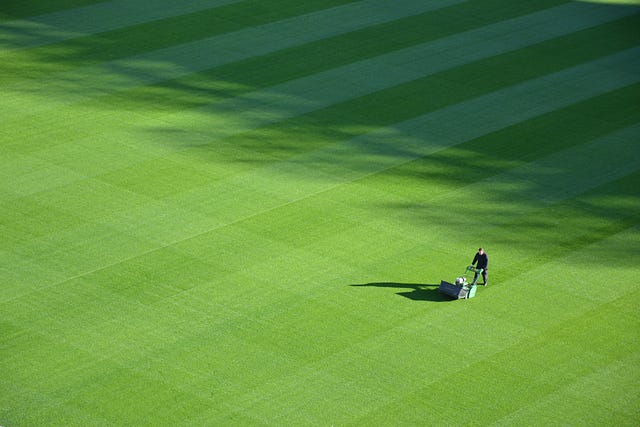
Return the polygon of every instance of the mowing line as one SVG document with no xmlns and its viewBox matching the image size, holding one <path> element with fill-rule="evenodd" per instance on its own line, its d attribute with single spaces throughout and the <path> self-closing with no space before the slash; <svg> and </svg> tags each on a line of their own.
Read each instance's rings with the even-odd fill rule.
<svg viewBox="0 0 640 427">
<path fill-rule="evenodd" d="M 485 204 L 474 207 L 474 213 L 482 222 L 482 231 L 477 233 L 478 237 L 491 236 L 496 229 L 501 230 L 501 234 L 519 240 L 518 248 L 511 248 L 512 254 L 523 253 L 515 258 L 525 258 L 535 245 L 535 240 L 525 245 L 518 230 L 523 218 L 535 218 L 545 225 L 543 212 L 549 208 L 615 181 L 632 175 L 640 170 L 640 154 L 637 149 L 637 141 L 640 136 L 640 122 L 580 145 L 568 148 L 480 181 L 431 198 L 427 201 L 407 207 L 430 217 L 433 224 L 439 224 L 443 221 L 462 222 L 468 217 L 468 211 L 451 209 L 450 206 L 462 206 L 475 195 L 481 194 Z M 556 225 L 558 218 L 549 220 L 548 226 Z M 509 208 L 505 208 L 503 200 L 510 201 Z M 423 231 L 428 234 L 431 226 L 426 225 Z M 459 238 L 464 238 L 465 230 Z M 512 229 L 517 231 L 505 232 Z"/>
<path fill-rule="evenodd" d="M 461 3 L 467 0 L 439 0 L 431 2 L 417 2 L 413 0 L 398 0 L 391 3 L 386 0 L 364 0 L 357 2 L 237 31 L 105 63 L 57 74 L 35 81 L 28 81 L 12 85 L 12 91 L 18 94 L 18 101 L 28 92 L 46 96 L 48 102 L 37 107 L 37 111 L 51 110 L 67 104 L 81 102 L 90 98 L 176 78 L 222 65 L 341 34 Z M 35 103 L 24 111 L 34 113 Z M 12 110 L 21 111 L 13 106 Z"/>
<path fill-rule="evenodd" d="M 266 207 L 254 212 L 234 212 L 227 218 L 221 218 L 222 223 L 212 228 L 165 244 L 140 254 L 101 266 L 40 288 L 46 289 L 122 263 L 153 252 L 215 231 L 265 213 L 291 204 L 410 161 L 438 150 L 458 144 L 509 125 L 517 123 L 591 97 L 640 81 L 640 48 L 634 48 L 611 56 L 501 90 L 427 115 L 398 125 L 395 132 L 376 132 L 356 138 L 345 145 L 349 146 L 362 147 L 367 138 L 388 140 L 392 139 L 411 148 L 413 155 L 405 155 L 389 158 L 385 149 L 375 166 L 347 172 L 341 177 L 336 175 L 335 168 L 330 175 L 322 171 L 320 167 L 314 167 L 312 162 L 333 163 L 346 153 L 342 143 L 328 150 L 318 150 L 308 155 L 271 165 L 241 176 L 205 187 L 191 193 L 167 200 L 179 206 L 199 206 L 201 200 L 209 200 L 212 194 L 224 194 L 230 190 L 236 195 L 228 204 L 259 193 L 264 194 L 264 188 L 260 187 L 264 182 L 270 182 L 269 191 L 274 193 L 265 202 Z M 452 139 L 442 136 L 436 125 L 448 127 L 447 121 L 470 114 L 477 120 L 489 121 L 481 126 L 469 126 L 467 131 L 455 133 Z M 291 173 L 316 174 L 310 177 L 314 182 L 291 186 Z M 519 99 L 522 105 L 536 106 L 525 111 L 518 111 L 512 104 L 501 102 L 507 99 Z M 631 71 L 619 72 L 617 78 L 603 79 L 603 73 L 611 73 L 631 66 Z M 555 96 L 553 90 L 569 86 L 571 90 Z M 425 141 L 424 134 L 438 136 L 432 141 Z M 225 211 L 221 201 L 216 206 L 216 211 Z M 638 129 L 634 127 L 627 131 L 633 135 Z M 327 157 L 332 151 L 339 154 Z M 435 126 L 434 133 L 428 125 Z"/>
<path fill-rule="evenodd" d="M 636 47 L 597 60 L 499 90 L 489 94 L 441 109 L 389 127 L 360 136 L 340 144 L 323 148 L 297 157 L 299 162 L 312 165 L 333 162 L 353 151 L 379 155 L 380 162 L 395 161 L 389 154 L 410 159 L 426 155 L 435 151 L 473 139 L 477 137 L 589 98 L 627 86 L 640 81 L 640 47 Z M 364 164 L 364 173 L 370 165 Z"/>
<path fill-rule="evenodd" d="M 536 161 L 524 165 L 486 180 L 477 185 L 484 187 L 491 187 L 492 192 L 508 183 L 525 182 L 533 189 L 518 192 L 510 197 L 515 201 L 518 197 L 524 200 L 536 200 L 545 204 L 551 204 L 577 196 L 591 189 L 640 170 L 640 151 L 637 144 L 640 139 L 640 123 L 606 135 L 591 142 L 566 149 Z"/>
<path fill-rule="evenodd" d="M 216 206 L 216 214 L 223 216 L 226 209 L 228 217 L 220 219 L 231 225 L 268 211 L 279 208 L 344 184 L 378 173 L 440 150 L 456 145 L 510 125 L 544 114 L 585 99 L 640 81 L 640 72 L 627 74 L 627 79 L 612 79 L 607 86 L 602 83 L 601 69 L 612 70 L 620 66 L 635 62 L 640 65 L 639 47 L 610 57 L 506 89 L 438 111 L 396 126 L 396 131 L 383 131 L 361 136 L 350 141 L 271 165 L 228 180 L 168 199 L 181 205 L 200 206 L 213 194 L 223 194 L 232 188 L 234 192 L 234 200 L 240 200 L 268 191 L 272 198 L 265 197 L 264 204 L 270 207 L 254 213 L 239 213 L 234 206 L 224 204 L 224 197 Z M 468 132 L 460 132 L 451 139 L 440 136 L 432 141 L 430 134 L 440 135 L 438 129 L 457 118 L 474 114 L 481 125 L 468 127 Z M 634 150 L 627 140 L 637 134 L 638 129 L 633 126 L 612 136 L 613 140 L 621 142 L 619 154 L 624 157 L 626 150 Z M 554 88 L 574 83 L 576 76 L 584 76 L 582 88 L 548 99 Z M 533 104 L 539 107 L 520 112 L 509 103 L 500 102 L 518 93 L 523 104 Z M 357 169 L 350 167 L 340 168 L 341 159 L 350 158 L 367 154 L 367 161 L 359 164 Z M 638 166 L 634 163 L 603 179 L 610 180 Z M 291 177 L 303 175 L 307 179 L 291 188 Z M 378 151 L 369 155 L 366 150 L 372 146 Z M 277 202 L 288 197 L 290 201 L 283 203 Z M 590 185 L 597 185 L 599 181 L 595 178 Z M 269 183 L 268 189 L 263 187 L 265 181 Z M 599 148 L 606 149 L 606 143 Z"/>
<path fill-rule="evenodd" d="M 226 194 L 230 191 L 234 193 L 232 200 L 250 199 L 256 194 L 267 194 L 266 206 L 272 206 L 267 211 L 293 202 L 335 186 L 368 176 L 404 163 L 433 152 L 526 119 L 624 85 L 624 80 L 613 78 L 611 87 L 594 85 L 599 69 L 606 69 L 608 73 L 620 68 L 620 64 L 634 68 L 634 61 L 627 59 L 637 57 L 633 49 L 623 53 L 532 81 L 447 108 L 395 126 L 396 131 L 392 132 L 387 129 L 319 150 L 234 178 L 170 200 L 176 200 L 182 205 L 194 207 L 197 212 L 201 199 L 209 199 L 211 194 Z M 449 130 L 440 128 L 457 117 L 469 117 L 477 121 L 477 125 L 469 126 L 471 133 L 459 135 L 457 140 L 447 140 L 443 143 L 424 141 L 424 137 L 430 133 L 449 135 Z M 563 97 L 555 96 L 548 101 L 543 97 L 555 86 L 561 87 L 574 81 L 577 75 L 584 75 L 588 78 L 582 82 L 583 88 L 575 87 Z M 520 100 L 525 104 L 540 104 L 541 110 L 529 109 L 525 118 L 518 111 L 503 101 L 512 98 L 514 93 L 523 93 L 527 95 Z M 224 214 L 216 213 L 225 223 L 213 228 L 218 228 L 236 221 L 238 207 L 225 207 L 222 203 L 216 208 Z M 354 153 L 363 158 L 363 153 L 368 155 L 367 161 L 355 168 L 351 166 L 336 171 L 335 166 L 341 167 L 341 158 L 352 158 Z M 291 189 L 289 178 L 300 173 L 312 180 Z M 629 72 L 628 76 L 637 79 L 638 73 Z M 270 189 L 263 188 L 264 182 L 271 182 Z M 624 138 L 633 137 L 633 128 Z M 495 110 L 495 105 L 507 110 Z M 255 209 L 255 204 L 250 204 L 250 209 Z M 278 204 L 287 199 L 288 203 Z M 327 171 L 327 164 L 332 170 Z"/>
<path fill-rule="evenodd" d="M 255 183 L 264 182 L 264 177 L 268 178 L 270 174 L 276 174 L 278 180 L 290 173 L 297 173 L 308 168 L 308 165 L 315 161 L 320 166 L 327 163 L 326 157 L 328 153 L 333 158 L 332 162 L 336 159 L 353 149 L 353 147 L 345 151 L 343 147 L 329 147 L 328 149 L 315 152 L 306 157 L 292 159 L 292 162 L 285 162 L 277 164 L 269 170 L 264 170 L 242 177 L 238 180 L 224 182 L 223 184 L 240 184 L 240 187 L 249 190 L 255 187 Z M 506 93 L 502 94 L 502 98 L 490 98 L 489 102 L 485 101 L 483 105 L 472 104 L 461 111 L 453 109 L 448 115 L 438 116 L 432 122 L 430 129 L 438 129 L 438 124 L 445 124 L 450 118 L 459 115 L 465 116 L 476 110 L 485 111 L 494 104 L 503 105 L 505 99 L 510 99 L 513 94 L 508 89 Z M 297 189 L 292 194 L 292 189 L 288 188 L 275 188 L 278 190 L 285 190 L 283 194 L 289 194 L 288 199 L 292 201 L 285 204 L 308 197 L 308 189 L 316 191 L 319 185 L 320 191 L 324 191 L 323 187 L 329 182 L 335 181 L 335 176 L 328 180 L 319 167 L 319 180 L 310 188 L 301 188 Z M 364 170 L 357 171 L 354 178 L 353 170 L 348 172 L 345 178 L 357 179 L 368 174 L 375 173 L 400 163 L 396 162 L 394 163 L 388 163 L 381 165 L 376 162 L 370 163 L 376 167 L 374 168 L 369 167 Z M 383 142 L 378 147 L 379 152 L 373 154 L 380 155 L 384 158 L 398 149 L 396 146 L 389 146 L 388 141 L 392 136 L 384 135 L 384 131 L 376 133 L 368 136 L 378 137 Z M 583 98 L 590 96 L 590 89 L 595 88 L 603 92 L 607 90 L 606 86 L 600 86 L 593 84 L 590 80 L 586 82 L 587 90 L 581 93 Z M 371 139 L 367 143 L 367 138 L 362 139 L 358 138 L 355 142 L 347 143 L 347 145 L 355 145 L 356 151 L 361 149 L 362 146 L 368 146 Z M 396 127 L 406 133 L 410 134 L 416 120 L 403 124 Z M 544 103 L 542 111 L 536 112 L 529 112 L 530 115 L 540 114 L 550 108 L 560 108 L 552 106 L 555 104 Z M 620 68 L 606 62 L 599 65 L 605 68 L 609 67 L 613 70 Z M 402 160 L 403 162 L 424 154 L 418 153 L 414 153 L 408 158 L 405 156 Z M 570 98 L 567 103 L 575 102 L 573 90 L 567 94 Z M 545 87 L 536 87 L 534 91 L 540 94 L 545 93 Z M 479 125 L 476 129 L 482 129 L 482 125 L 487 118 L 479 118 Z M 409 141 L 410 145 L 415 145 L 416 141 L 421 145 L 420 138 L 415 141 Z M 583 68 L 578 67 L 577 75 L 579 75 L 584 72 Z M 422 136 L 422 131 L 419 126 L 417 129 L 417 135 Z M 620 82 L 614 78 L 611 80 L 620 86 Z M 398 140 L 406 135 L 397 134 Z M 236 185 L 231 185 L 229 188 L 233 189 L 239 187 Z M 337 149 L 337 156 L 330 153 Z M 208 198 L 210 194 L 210 186 L 207 189 Z M 475 135 L 468 135 L 467 138 L 473 138 Z M 517 122 L 520 119 L 516 117 L 513 122 Z M 492 117 L 488 117 L 488 121 L 491 122 Z M 506 126 L 505 123 L 496 127 Z M 443 134 L 448 134 L 446 128 Z M 279 186 L 284 186 L 284 183 L 279 183 Z M 277 196 L 272 200 L 278 201 Z M 569 81 L 575 76 L 571 75 Z M 509 113 L 514 114 L 510 108 Z M 501 113 L 496 116 L 503 117 Z M 578 96 L 576 99 L 582 99 Z M 488 132 L 490 129 L 484 129 Z M 604 79 L 605 82 L 610 80 Z M 268 204 L 272 205 L 273 201 Z M 556 100 L 555 96 L 552 100 Z M 411 153 L 411 149 L 407 152 Z M 221 194 L 225 194 L 223 190 Z"/>
<path fill-rule="evenodd" d="M 491 424 L 495 426 L 509 426 L 530 424 L 532 419 L 537 419 L 539 424 L 556 425 L 604 425 L 608 424 L 635 425 L 640 418 L 640 414 L 634 402 L 638 399 L 637 380 L 640 376 L 638 368 L 640 361 L 640 354 L 631 350 L 623 359 L 616 359 L 605 365 L 601 366 L 537 400 L 527 399 L 528 404 L 495 420 Z M 585 411 L 574 412 L 576 407 L 603 406 L 607 404 L 606 414 L 594 419 L 593 414 Z M 621 297 L 611 305 L 616 306 L 630 296 Z M 610 307 L 606 307 L 611 311 L 610 315 L 621 316 Z M 619 397 L 608 402 L 613 391 Z M 637 323 L 619 327 L 637 328 Z M 591 316 L 599 313 L 587 313 Z M 591 392 L 585 395 L 585 389 Z"/>
<path fill-rule="evenodd" d="M 633 8 L 610 8 L 599 5 L 571 3 L 438 40 L 352 64 L 230 100 L 228 110 L 237 112 L 236 108 L 246 108 L 249 116 L 256 108 L 277 104 L 280 110 L 302 112 L 372 92 L 480 59 L 506 52 L 637 13 Z M 375 24 L 377 19 L 353 24 L 342 16 L 345 24 L 336 31 L 326 23 L 339 19 L 325 11 L 317 20 L 320 28 L 315 30 L 307 21 L 309 15 L 262 26 L 99 65 L 54 75 L 42 81 L 26 82 L 27 86 L 15 85 L 13 89 L 20 101 L 26 93 L 33 93 L 37 97 L 46 96 L 47 102 L 31 102 L 27 108 L 17 108 L 7 102 L 12 96 L 5 97 L 4 104 L 12 110 L 29 114 L 43 110 L 52 110 L 63 105 L 85 101 L 96 96 L 115 93 L 147 84 L 152 84 L 296 45 Z M 213 109 L 201 108 L 201 113 L 225 110 L 224 105 Z M 398 12 L 393 16 L 384 16 L 389 21 L 406 15 Z M 302 26 L 309 27 L 309 31 L 299 35 Z M 486 47 L 486 40 L 501 40 Z M 314 92 L 309 87 L 318 87 Z"/>
<path fill-rule="evenodd" d="M 630 239 L 637 245 L 640 228 L 636 226 L 610 236 L 602 241 L 580 249 L 541 267 L 526 270 L 526 275 L 538 280 L 512 281 L 512 287 L 491 288 L 494 302 L 520 307 L 527 306 L 529 313 L 535 313 L 537 309 L 542 309 L 541 313 L 547 314 L 539 297 L 544 289 L 556 297 L 552 311 L 556 313 L 551 326 L 545 316 L 538 315 L 539 322 L 525 322 L 520 319 L 513 319 L 515 324 L 522 327 L 509 335 L 509 342 L 492 348 L 482 344 L 479 352 L 474 352 L 475 358 L 473 363 L 461 367 L 456 375 L 469 375 L 490 360 L 498 364 L 514 356 L 514 347 L 524 358 L 542 344 L 544 333 L 551 327 L 557 330 L 567 329 L 578 319 L 591 318 L 604 308 L 614 315 L 616 307 L 622 300 L 629 301 L 635 288 L 632 275 L 633 267 L 626 267 L 627 278 L 621 277 L 614 283 L 620 283 L 619 287 L 612 285 L 610 273 L 618 267 L 599 264 L 593 266 L 593 259 L 602 259 L 604 255 L 619 250 L 620 246 L 632 248 L 628 243 Z M 491 424 L 512 425 L 531 420 L 531 415 L 541 411 L 541 407 L 550 403 L 552 398 L 559 401 L 572 402 L 566 399 L 558 399 L 560 392 L 558 388 L 540 398 L 524 393 L 521 397 L 529 406 L 506 415 L 501 415 Z M 543 289 L 537 282 L 551 279 L 551 283 L 567 275 L 567 265 L 572 265 L 572 259 L 586 263 L 603 280 L 598 284 L 581 284 L 548 286 Z M 588 361 L 582 367 L 597 367 L 597 370 L 584 370 L 572 380 L 563 382 L 578 394 L 584 391 L 578 387 L 591 380 L 595 384 L 594 376 L 601 374 L 607 361 L 614 362 L 617 370 L 622 368 L 619 359 L 601 358 L 594 359 L 587 357 Z M 440 384 L 446 389 L 447 383 L 442 375 L 433 375 L 415 389 L 395 392 L 393 401 L 410 402 L 422 395 L 431 396 L 434 392 L 434 385 Z M 593 351 L 606 351 L 599 344 L 609 339 L 607 331 L 611 332 L 609 323 L 601 323 L 601 330 L 594 332 L 601 341 L 597 344 L 587 341 Z M 424 334 L 424 322 L 412 322 L 400 325 L 409 336 L 420 336 Z M 563 303 L 557 302 L 578 298 L 585 300 L 573 309 L 563 309 Z M 574 365 L 576 360 L 571 355 L 559 356 L 550 352 L 547 356 L 557 363 L 559 358 Z M 562 369 L 562 364 L 547 364 L 538 360 L 533 369 Z M 623 252 L 627 261 L 632 265 L 634 249 Z M 632 312 L 632 303 L 627 302 L 622 312 L 623 316 Z M 635 324 L 625 332 L 626 339 L 630 342 Z M 390 338 L 384 335 L 372 338 L 380 342 L 382 347 L 385 338 Z M 627 383 L 630 387 L 635 382 L 629 375 L 627 366 Z M 581 272 L 575 276 L 580 278 L 589 277 L 590 274 Z M 630 358 L 638 359 L 637 352 L 632 352 Z M 607 388 L 603 393 L 611 393 L 612 388 Z M 507 309 L 499 315 L 512 312 Z M 384 406 L 377 411 L 384 411 Z M 601 385 L 598 380 L 596 388 Z M 515 365 L 510 368 L 516 369 Z"/>
<path fill-rule="evenodd" d="M 638 324 L 631 291 L 635 290 L 633 260 L 640 236 L 636 218 L 589 197 L 567 199 L 640 169 L 640 122 L 591 127 L 584 115 L 575 122 L 592 129 L 568 143 L 548 148 L 533 161 L 465 186 L 445 187 L 427 218 L 444 218 L 446 233 L 431 223 L 423 227 L 408 222 L 396 229 L 406 233 L 380 233 L 383 246 L 343 264 L 336 242 L 364 249 L 353 237 L 370 238 L 373 221 L 395 227 L 387 213 L 406 215 L 398 210 L 364 214 L 378 199 L 351 197 L 349 184 L 463 143 L 474 152 L 476 138 L 518 124 L 546 114 L 560 120 L 560 109 L 607 93 L 610 98 L 640 81 L 640 46 L 559 71 L 512 85 L 502 78 L 500 90 L 464 100 L 378 130 L 244 172 L 239 166 L 232 177 L 189 193 L 179 184 L 174 197 L 146 202 L 146 198 L 128 188 L 88 179 L 89 198 L 75 185 L 24 199 L 59 209 L 58 219 L 68 212 L 89 221 L 85 230 L 111 228 L 132 243 L 146 234 L 157 242 L 124 249 L 74 227 L 64 240 L 54 232 L 43 239 L 74 253 L 90 262 L 78 264 L 35 242 L 33 254 L 20 250 L 37 269 L 38 260 L 50 255 L 55 276 L 41 278 L 21 267 L 15 276 L 29 290 L 10 291 L 0 303 L 9 317 L 2 329 L 19 338 L 6 340 L 4 366 L 9 385 L 3 401 L 13 417 L 26 423 L 45 419 L 108 422 L 156 418 L 227 423 L 309 423 L 315 421 L 368 424 L 407 423 L 461 424 L 470 420 L 499 424 L 567 420 L 634 420 L 639 356 L 634 331 Z M 370 264 L 374 275 L 402 271 L 405 245 L 426 235 L 436 253 L 448 235 L 449 255 L 468 238 L 474 219 L 457 220 L 470 215 L 465 196 L 486 190 L 497 194 L 482 195 L 477 215 L 504 209 L 513 228 L 496 233 L 493 253 L 514 249 L 495 276 L 499 285 L 467 305 L 412 301 L 406 298 L 364 295 L 350 301 L 346 278 Z M 578 227 L 562 238 L 526 246 L 541 236 L 528 232 L 511 248 L 516 232 L 534 230 L 526 224 L 518 228 L 517 218 L 535 219 L 538 212 L 551 224 L 555 214 L 579 213 L 559 223 Z M 498 401 L 460 412 L 455 399 L 466 391 L 502 394 Z M 112 207 L 73 213 L 63 195 L 95 201 Z M 608 185 L 595 196 L 634 197 L 629 179 L 625 185 Z M 522 286 L 516 290 L 517 259 L 535 262 Z M 200 227 L 185 227 L 180 209 L 191 219 L 205 211 L 211 218 Z M 337 239 L 325 233 L 343 229 L 332 224 L 350 225 L 360 219 L 365 223 Z M 34 218 L 21 221 L 9 214 L 9 224 L 31 233 Z M 396 280 L 434 268 L 433 256 Z M 149 218 L 128 204 L 126 193 L 137 195 Z M 358 194 L 367 196 L 387 189 L 375 180 Z M 322 223 L 288 222 L 293 217 L 308 219 L 320 213 L 328 215 Z M 595 157 L 583 173 L 557 174 L 580 166 L 586 157 Z M 346 212 L 329 212 L 354 199 L 368 206 L 349 206 Z M 273 272 L 266 267 L 294 266 L 309 253 L 310 263 Z M 630 112 L 631 96 L 616 105 L 619 114 Z M 546 243 L 559 257 L 534 255 Z M 392 256 L 385 268 L 373 263 L 385 252 Z M 131 175 L 113 168 L 113 173 L 131 185 Z M 491 234 L 505 217 L 498 217 L 486 227 Z M 573 275 L 589 278 L 590 284 L 565 280 Z M 169 175 L 189 164 L 172 161 Z M 596 114 L 592 104 L 571 113 Z M 515 271 L 506 282 L 499 279 L 510 266 Z M 153 232 L 167 223 L 172 234 Z M 579 202 L 604 210 L 589 213 Z M 529 379 L 534 391 L 517 386 Z M 143 163 L 138 177 L 153 170 Z M 520 152 L 514 163 L 531 160 Z M 579 228 L 592 221 L 595 232 Z M 204 126 L 192 139 L 207 136 Z M 201 264 L 207 257 L 227 260 Z M 420 184 L 411 177 L 415 197 Z M 295 246 L 297 236 L 310 246 Z M 421 252 L 434 254 L 423 241 Z M 539 197 L 533 186 L 546 186 Z M 320 101 L 332 103 L 335 93 Z M 489 385 L 484 374 L 494 372 Z M 254 273 L 265 274 L 252 283 Z M 479 240 L 484 229 L 473 232 Z M 135 394 L 141 401 L 129 404 Z"/>
<path fill-rule="evenodd" d="M 278 122 L 291 117 L 325 107 L 479 60 L 522 48 L 574 32 L 609 22 L 634 13 L 633 9 L 605 8 L 601 5 L 569 4 L 501 22 L 355 63 L 311 76 L 250 93 L 218 103 L 174 114 L 162 113 L 140 117 L 129 112 L 123 113 L 122 123 L 132 122 L 139 128 L 146 122 L 147 127 L 158 129 L 170 127 L 172 131 L 183 129 L 187 132 L 180 137 L 185 145 L 199 145 L 247 131 Z M 35 112 L 54 109 L 56 102 L 46 102 L 24 103 L 18 108 L 31 115 Z M 113 138 L 126 141 L 132 130 L 113 129 Z M 95 124 L 95 115 L 90 114 L 85 117 L 75 117 L 76 122 L 85 121 Z M 30 134 L 39 131 L 29 128 L 21 131 L 21 140 L 28 139 Z M 45 117 L 53 123 L 60 122 L 55 111 L 39 118 Z M 509 39 L 505 42 L 485 44 L 485 40 Z M 76 84 L 73 80 L 67 83 L 73 86 L 72 92 L 77 92 Z M 114 88 L 106 87 L 99 91 L 119 90 L 116 84 Z M 22 125 L 24 117 L 17 117 L 13 121 Z M 83 95 L 75 94 L 77 101 L 85 100 Z M 47 95 L 47 88 L 35 97 Z M 24 94 L 18 94 L 16 99 L 23 99 Z M 57 96 L 55 87 L 51 96 Z M 87 85 L 91 86 L 91 81 L 86 81 Z"/>
<path fill-rule="evenodd" d="M 141 2 L 126 0 L 113 0 L 97 4 L 38 16 L 30 18 L 5 22 L 0 24 L 0 50 L 8 51 L 25 49 L 57 43 L 62 41 L 121 28 L 219 7 L 239 2 L 244 0 L 148 0 Z"/>
<path fill-rule="evenodd" d="M 362 61 L 237 97 L 222 103 L 198 108 L 194 111 L 172 116 L 177 123 L 187 114 L 206 115 L 214 114 L 216 120 L 226 123 L 229 130 L 216 128 L 215 131 L 228 133 L 208 133 L 211 140 L 274 123 L 281 120 L 369 94 L 483 59 L 519 49 L 538 43 L 627 16 L 636 13 L 627 9 L 616 9 L 591 6 L 585 9 L 579 4 L 571 3 L 562 6 L 505 21 Z M 500 40 L 494 44 L 486 40 Z M 242 111 L 242 117 L 238 117 L 238 111 Z M 265 110 L 271 112 L 266 117 Z"/>
<path fill-rule="evenodd" d="M 316 150 L 279 162 L 275 162 L 268 165 L 194 191 L 187 195 L 179 195 L 173 199 L 185 203 L 184 197 L 207 197 L 211 194 L 220 194 L 226 188 L 255 195 L 257 185 L 269 182 L 269 192 L 280 198 L 287 194 L 302 195 L 322 191 L 324 187 L 360 179 L 455 145 L 474 139 L 480 136 L 575 103 L 640 81 L 640 48 L 633 48 L 610 56 L 500 90 L 474 99 L 450 106 L 398 124 L 356 137 L 350 140 Z M 350 159 L 355 155 L 364 156 L 367 161 L 359 162 L 355 168 L 351 163 L 346 167 L 341 167 L 341 159 Z M 306 180 L 292 189 L 290 183 L 291 176 L 305 176 Z M 234 201 L 242 197 L 237 192 Z"/>
</svg>

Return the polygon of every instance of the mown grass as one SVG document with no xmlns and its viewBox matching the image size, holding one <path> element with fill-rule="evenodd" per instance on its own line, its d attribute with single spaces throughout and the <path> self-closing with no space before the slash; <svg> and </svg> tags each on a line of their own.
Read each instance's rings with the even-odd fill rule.
<svg viewBox="0 0 640 427">
<path fill-rule="evenodd" d="M 638 424 L 638 314 L 633 302 L 639 219 L 640 158 L 637 151 L 640 86 L 636 61 L 609 60 L 639 46 L 638 13 L 478 59 L 450 59 L 452 66 L 429 73 L 413 63 L 413 76 L 396 63 L 398 74 L 365 76 L 361 87 L 350 65 L 362 61 L 379 67 L 378 56 L 428 43 L 545 9 L 580 12 L 598 6 L 561 1 L 519 2 L 495 0 L 465 2 L 191 73 L 188 63 L 138 64 L 140 68 L 95 72 L 104 62 L 269 23 L 350 2 L 247 1 L 48 45 L 1 53 L 13 59 L 2 78 L 11 95 L 3 101 L 9 116 L 0 133 L 0 193 L 1 271 L 0 369 L 3 373 L 0 425 L 145 425 L 170 423 L 188 425 L 407 425 Z M 490 284 L 469 301 L 452 301 L 437 291 L 438 283 L 462 274 L 478 246 L 485 246 L 491 259 Z M 32 2 L 2 6 L 0 17 L 23 18 L 91 3 L 61 1 L 43 5 Z M 342 93 L 323 90 L 323 73 L 340 71 Z M 134 87 L 105 84 L 126 77 L 146 82 Z M 163 67 L 185 70 L 178 78 L 161 79 Z M 483 41 L 488 46 L 511 34 L 498 34 Z M 94 88 L 63 80 L 73 75 Z"/>
</svg>

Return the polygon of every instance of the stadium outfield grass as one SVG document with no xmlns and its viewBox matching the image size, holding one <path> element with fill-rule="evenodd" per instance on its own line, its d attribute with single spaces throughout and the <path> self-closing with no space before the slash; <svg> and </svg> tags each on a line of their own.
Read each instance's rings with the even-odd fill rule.
<svg viewBox="0 0 640 427">
<path fill-rule="evenodd" d="M 60 0 L 52 1 L 4 1 L 0 6 L 0 200 L 0 373 L 0 426 L 50 425 L 637 425 L 640 421 L 640 317 L 636 301 L 640 237 L 640 6 L 637 1 L 489 0 L 191 0 Z M 438 293 L 438 283 L 461 275 L 480 245 L 490 256 L 490 285 L 468 301 L 453 301 Z"/>
</svg>

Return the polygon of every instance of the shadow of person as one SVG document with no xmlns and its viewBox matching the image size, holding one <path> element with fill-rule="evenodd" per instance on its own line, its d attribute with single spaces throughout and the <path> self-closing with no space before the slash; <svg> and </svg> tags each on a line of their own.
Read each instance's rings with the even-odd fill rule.
<svg viewBox="0 0 640 427">
<path fill-rule="evenodd" d="M 374 283 L 358 284 L 349 285 L 356 287 L 376 287 L 402 289 L 407 289 L 407 291 L 397 292 L 396 294 L 415 301 L 425 301 L 438 302 L 449 301 L 452 299 L 438 291 L 439 284 L 417 284 L 390 282 L 372 282 Z"/>
</svg>

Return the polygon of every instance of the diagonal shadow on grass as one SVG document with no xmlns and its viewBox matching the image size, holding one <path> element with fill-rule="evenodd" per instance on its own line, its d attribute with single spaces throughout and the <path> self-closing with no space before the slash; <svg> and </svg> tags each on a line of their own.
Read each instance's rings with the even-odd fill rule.
<svg viewBox="0 0 640 427">
<path fill-rule="evenodd" d="M 390 282 L 372 282 L 374 283 L 358 284 L 349 285 L 356 287 L 378 287 L 404 289 L 410 289 L 410 291 L 399 292 L 396 294 L 416 301 L 426 301 L 437 302 L 450 301 L 450 298 L 438 291 L 439 284 L 414 284 Z"/>
</svg>

